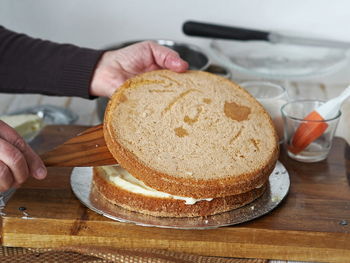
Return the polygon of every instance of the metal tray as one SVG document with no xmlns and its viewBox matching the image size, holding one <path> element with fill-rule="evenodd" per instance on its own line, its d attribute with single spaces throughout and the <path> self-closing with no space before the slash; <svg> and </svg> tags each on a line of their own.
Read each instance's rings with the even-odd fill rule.
<svg viewBox="0 0 350 263">
<path fill-rule="evenodd" d="M 91 194 L 92 172 L 92 167 L 78 167 L 73 169 L 71 176 L 71 186 L 74 193 L 79 200 L 90 209 L 106 217 L 120 222 L 133 223 L 137 225 L 153 227 L 181 229 L 208 229 L 237 224 L 249 221 L 264 215 L 268 213 L 278 206 L 287 194 L 290 186 L 289 174 L 283 165 L 278 161 L 276 166 L 269 178 L 269 185 L 266 191 L 261 197 L 249 204 L 243 207 L 223 213 L 211 216 L 204 217 L 182 218 L 156 217 L 126 210 L 126 209 L 104 202 L 101 204 L 94 202 Z"/>
</svg>

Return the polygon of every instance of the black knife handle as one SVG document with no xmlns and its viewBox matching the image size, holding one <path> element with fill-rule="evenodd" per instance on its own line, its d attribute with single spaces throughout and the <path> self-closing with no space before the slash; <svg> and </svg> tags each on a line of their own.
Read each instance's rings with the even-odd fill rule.
<svg viewBox="0 0 350 263">
<path fill-rule="evenodd" d="M 247 41 L 250 40 L 263 40 L 268 41 L 269 32 L 256 30 L 247 29 L 235 27 L 225 26 L 205 23 L 192 21 L 188 21 L 183 24 L 183 31 L 186 35 L 203 37 L 224 39 L 239 40 Z"/>
</svg>

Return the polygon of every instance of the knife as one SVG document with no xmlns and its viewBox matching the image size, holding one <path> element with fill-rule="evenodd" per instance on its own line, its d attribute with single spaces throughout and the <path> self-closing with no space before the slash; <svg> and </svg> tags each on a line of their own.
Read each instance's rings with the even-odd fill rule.
<svg viewBox="0 0 350 263">
<path fill-rule="evenodd" d="M 77 136 L 70 139 L 61 145 L 52 150 L 41 155 L 40 156 L 46 166 L 75 167 L 93 166 L 97 166 L 117 164 L 117 162 L 109 151 L 104 139 L 103 130 L 103 125 L 101 124 L 90 128 L 77 135 Z"/>
<path fill-rule="evenodd" d="M 186 35 L 193 36 L 197 36 L 211 38 L 234 40 L 246 41 L 257 40 L 267 41 L 275 44 L 279 43 L 288 44 L 309 46 L 322 47 L 334 48 L 341 49 L 350 49 L 350 43 L 348 42 L 336 41 L 324 39 L 311 38 L 307 38 L 295 36 L 290 36 L 274 32 L 255 30 L 238 27 L 235 27 L 220 25 L 205 23 L 193 21 L 188 21 L 183 24 L 183 31 Z"/>
</svg>

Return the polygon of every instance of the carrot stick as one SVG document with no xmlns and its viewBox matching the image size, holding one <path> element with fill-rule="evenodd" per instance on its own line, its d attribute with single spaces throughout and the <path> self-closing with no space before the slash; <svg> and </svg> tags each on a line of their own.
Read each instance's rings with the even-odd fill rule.
<svg viewBox="0 0 350 263">
<path fill-rule="evenodd" d="M 304 118 L 304 122 L 299 126 L 292 139 L 292 143 L 291 144 L 288 148 L 291 153 L 297 154 L 303 150 L 312 142 L 321 136 L 324 132 L 327 129 L 328 125 L 326 122 L 322 122 L 324 119 L 318 112 L 314 111 Z"/>
</svg>

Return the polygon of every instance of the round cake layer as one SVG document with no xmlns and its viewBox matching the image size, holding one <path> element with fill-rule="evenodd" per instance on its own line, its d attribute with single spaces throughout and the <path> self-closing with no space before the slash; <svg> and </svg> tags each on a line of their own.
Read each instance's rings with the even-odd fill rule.
<svg viewBox="0 0 350 263">
<path fill-rule="evenodd" d="M 189 71 L 181 74 L 163 70 L 142 74 L 128 81 L 114 94 L 109 103 L 105 114 L 104 127 L 105 140 L 109 149 L 118 162 L 132 174 L 153 188 L 168 193 L 196 198 L 219 197 L 233 195 L 249 191 L 266 182 L 275 165 L 278 155 L 278 139 L 270 117 L 264 109 L 251 95 L 231 81 L 212 74 L 196 71 Z"/>
<path fill-rule="evenodd" d="M 128 210 L 161 217 L 187 217 L 206 216 L 224 212 L 241 207 L 253 201 L 262 195 L 266 189 L 266 184 L 249 192 L 233 196 L 215 198 L 209 201 L 205 200 L 198 201 L 193 204 L 188 204 L 183 200 L 150 196 L 145 195 L 132 192 L 117 186 L 105 177 L 105 171 L 99 167 L 95 167 L 94 170 L 92 189 L 94 197 L 97 193 L 104 198 L 98 198 L 97 202 L 102 202 L 106 201 L 124 208 Z"/>
</svg>

